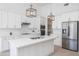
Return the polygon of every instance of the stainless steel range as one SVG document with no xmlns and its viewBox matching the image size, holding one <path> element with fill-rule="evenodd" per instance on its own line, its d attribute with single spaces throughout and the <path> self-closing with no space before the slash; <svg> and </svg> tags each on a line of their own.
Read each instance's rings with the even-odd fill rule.
<svg viewBox="0 0 79 59">
<path fill-rule="evenodd" d="M 69 49 L 69 50 L 78 51 L 79 49 L 79 41 L 78 43 L 79 39 L 79 22 L 77 21 L 70 21 L 68 22 L 63 22 L 62 25 L 62 48 Z"/>
</svg>

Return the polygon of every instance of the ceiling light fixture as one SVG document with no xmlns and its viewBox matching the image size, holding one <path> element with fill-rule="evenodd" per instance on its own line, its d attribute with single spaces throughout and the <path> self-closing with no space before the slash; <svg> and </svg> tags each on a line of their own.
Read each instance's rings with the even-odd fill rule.
<svg viewBox="0 0 79 59">
<path fill-rule="evenodd" d="M 30 8 L 26 10 L 26 16 L 29 17 L 36 17 L 37 15 L 37 10 L 32 7 L 32 5 L 30 5 Z"/>
<path fill-rule="evenodd" d="M 55 19 L 55 17 L 52 13 L 51 11 L 49 16 L 48 14 L 48 18 L 52 20 L 53 22 Z"/>
</svg>

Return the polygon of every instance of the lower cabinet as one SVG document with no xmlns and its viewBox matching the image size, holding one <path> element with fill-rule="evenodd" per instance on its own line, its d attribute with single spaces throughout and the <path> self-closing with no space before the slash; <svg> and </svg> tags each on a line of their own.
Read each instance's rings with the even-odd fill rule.
<svg viewBox="0 0 79 59">
<path fill-rule="evenodd" d="M 1 51 L 4 51 L 9 50 L 9 46 L 8 39 L 6 38 L 2 38 L 1 43 L 2 43 L 1 46 Z"/>
<path fill-rule="evenodd" d="M 54 32 L 52 33 L 57 35 L 57 37 L 54 41 L 54 45 L 62 47 L 62 34 L 61 29 L 55 29 L 52 31 Z"/>
</svg>

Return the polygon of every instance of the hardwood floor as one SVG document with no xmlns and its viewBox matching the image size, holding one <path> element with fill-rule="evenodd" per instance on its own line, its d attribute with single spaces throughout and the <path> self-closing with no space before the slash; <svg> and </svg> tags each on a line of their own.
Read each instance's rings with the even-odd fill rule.
<svg viewBox="0 0 79 59">
<path fill-rule="evenodd" d="M 53 54 L 49 55 L 52 56 L 79 56 L 79 52 L 69 51 L 71 50 L 64 49 L 60 47 L 55 46 L 55 50 Z"/>
<path fill-rule="evenodd" d="M 79 56 L 79 52 L 76 52 L 64 49 L 60 47 L 55 46 L 55 50 L 53 54 L 50 54 L 50 56 Z M 9 56 L 9 51 L 4 51 L 6 52 L 2 52 L 0 55 L 3 56 Z"/>
</svg>

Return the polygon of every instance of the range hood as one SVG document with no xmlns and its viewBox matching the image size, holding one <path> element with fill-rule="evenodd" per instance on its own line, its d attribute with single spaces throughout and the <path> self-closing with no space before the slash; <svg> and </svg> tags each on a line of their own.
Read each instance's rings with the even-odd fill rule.
<svg viewBox="0 0 79 59">
<path fill-rule="evenodd" d="M 30 25 L 30 23 L 23 22 L 21 25 Z"/>
</svg>

